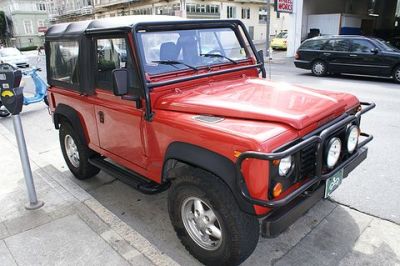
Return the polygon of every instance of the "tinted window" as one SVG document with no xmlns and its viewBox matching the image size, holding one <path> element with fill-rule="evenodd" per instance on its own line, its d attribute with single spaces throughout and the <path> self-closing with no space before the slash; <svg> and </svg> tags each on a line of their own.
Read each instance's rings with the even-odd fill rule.
<svg viewBox="0 0 400 266">
<path fill-rule="evenodd" d="M 315 50 L 321 50 L 326 41 L 327 40 L 310 40 L 305 42 L 301 45 L 300 49 Z"/>
<path fill-rule="evenodd" d="M 79 46 L 77 41 L 57 41 L 53 42 L 50 42 L 50 57 L 49 61 L 50 67 L 50 79 L 64 82 L 70 84 L 79 84 L 79 73 L 78 64 Z"/>
<path fill-rule="evenodd" d="M 372 48 L 373 50 L 375 47 L 373 44 L 366 40 L 353 40 L 352 43 L 351 52 L 358 53 L 370 53 Z"/>
<path fill-rule="evenodd" d="M 135 69 L 129 49 L 125 38 L 112 38 L 108 39 L 96 39 L 97 55 L 97 63 L 96 82 L 96 86 L 103 89 L 112 90 L 113 82 L 112 71 L 115 69 L 126 68 L 130 73 L 129 77 L 130 79 L 130 90 L 139 90 L 139 85 L 137 73 L 139 73 Z"/>
<path fill-rule="evenodd" d="M 345 51 L 349 51 L 350 47 L 349 41 L 345 40 L 335 39 L 337 40 L 330 40 L 324 45 L 323 50 L 330 51 L 339 51 L 343 52 Z"/>
</svg>

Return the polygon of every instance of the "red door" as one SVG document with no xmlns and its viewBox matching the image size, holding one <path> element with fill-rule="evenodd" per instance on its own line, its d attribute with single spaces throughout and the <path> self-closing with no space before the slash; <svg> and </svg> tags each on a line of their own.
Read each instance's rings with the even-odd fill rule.
<svg viewBox="0 0 400 266">
<path fill-rule="evenodd" d="M 130 74 L 129 93 L 136 93 L 140 88 L 137 77 L 137 71 L 135 70 L 126 36 L 120 35 L 113 37 L 94 39 L 96 47 L 96 71 L 95 75 L 96 87 L 95 113 L 97 122 L 100 148 L 109 153 L 107 156 L 128 167 L 133 163 L 145 169 L 146 158 L 143 139 L 142 126 L 144 114 L 142 109 L 137 109 L 135 102 L 121 99 L 121 97 L 114 95 L 112 91 L 112 70 L 119 68 L 127 68 Z"/>
</svg>

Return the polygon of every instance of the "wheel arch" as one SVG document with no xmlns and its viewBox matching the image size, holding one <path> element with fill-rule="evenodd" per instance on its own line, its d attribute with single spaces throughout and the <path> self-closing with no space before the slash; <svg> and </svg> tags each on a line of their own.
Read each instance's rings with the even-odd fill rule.
<svg viewBox="0 0 400 266">
<path fill-rule="evenodd" d="M 227 158 L 210 150 L 192 144 L 181 142 L 173 142 L 168 147 L 164 159 L 162 171 L 162 180 L 165 181 L 177 178 L 185 171 L 187 171 L 187 167 L 194 168 L 200 168 L 210 173 L 224 182 L 232 193 L 237 203 L 241 210 L 247 213 L 255 215 L 255 211 L 253 205 L 251 204 L 242 197 L 236 182 L 237 174 L 235 164 Z"/>
<path fill-rule="evenodd" d="M 82 144 L 87 145 L 88 143 L 84 133 L 84 129 L 82 125 L 79 112 L 73 108 L 67 105 L 63 104 L 58 104 L 55 110 L 53 115 L 53 119 L 54 125 L 56 129 L 60 129 L 60 125 L 62 121 L 66 121 L 70 123 L 72 127 L 78 136 Z"/>
</svg>

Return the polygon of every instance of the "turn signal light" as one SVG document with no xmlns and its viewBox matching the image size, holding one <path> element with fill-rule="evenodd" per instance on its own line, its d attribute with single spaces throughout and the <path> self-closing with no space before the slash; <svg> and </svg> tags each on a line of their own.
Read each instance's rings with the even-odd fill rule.
<svg viewBox="0 0 400 266">
<path fill-rule="evenodd" d="M 278 197 L 283 191 L 283 185 L 280 183 L 278 183 L 274 186 L 273 191 L 273 197 Z"/>
<path fill-rule="evenodd" d="M 300 59 L 300 55 L 296 52 L 295 54 L 295 58 L 296 60 Z"/>
</svg>

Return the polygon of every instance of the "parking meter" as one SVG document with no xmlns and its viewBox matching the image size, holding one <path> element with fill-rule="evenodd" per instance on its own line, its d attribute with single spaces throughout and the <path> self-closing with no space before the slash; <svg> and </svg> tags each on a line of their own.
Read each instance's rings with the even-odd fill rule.
<svg viewBox="0 0 400 266">
<path fill-rule="evenodd" d="M 1 102 L 12 115 L 17 115 L 22 111 L 23 101 L 24 100 L 22 88 L 19 88 L 22 76 L 22 72 L 18 69 L 9 64 L 0 64 L 0 90 Z"/>
<path fill-rule="evenodd" d="M 17 142 L 27 190 L 29 202 L 25 207 L 26 209 L 31 210 L 37 209 L 43 206 L 44 202 L 37 199 L 30 163 L 24 136 L 21 119 L 19 114 L 22 110 L 23 102 L 24 100 L 22 88 L 20 88 L 20 84 L 22 76 L 22 72 L 17 68 L 9 64 L 0 64 L 0 98 L 2 103 L 12 115 L 13 123 Z"/>
</svg>

